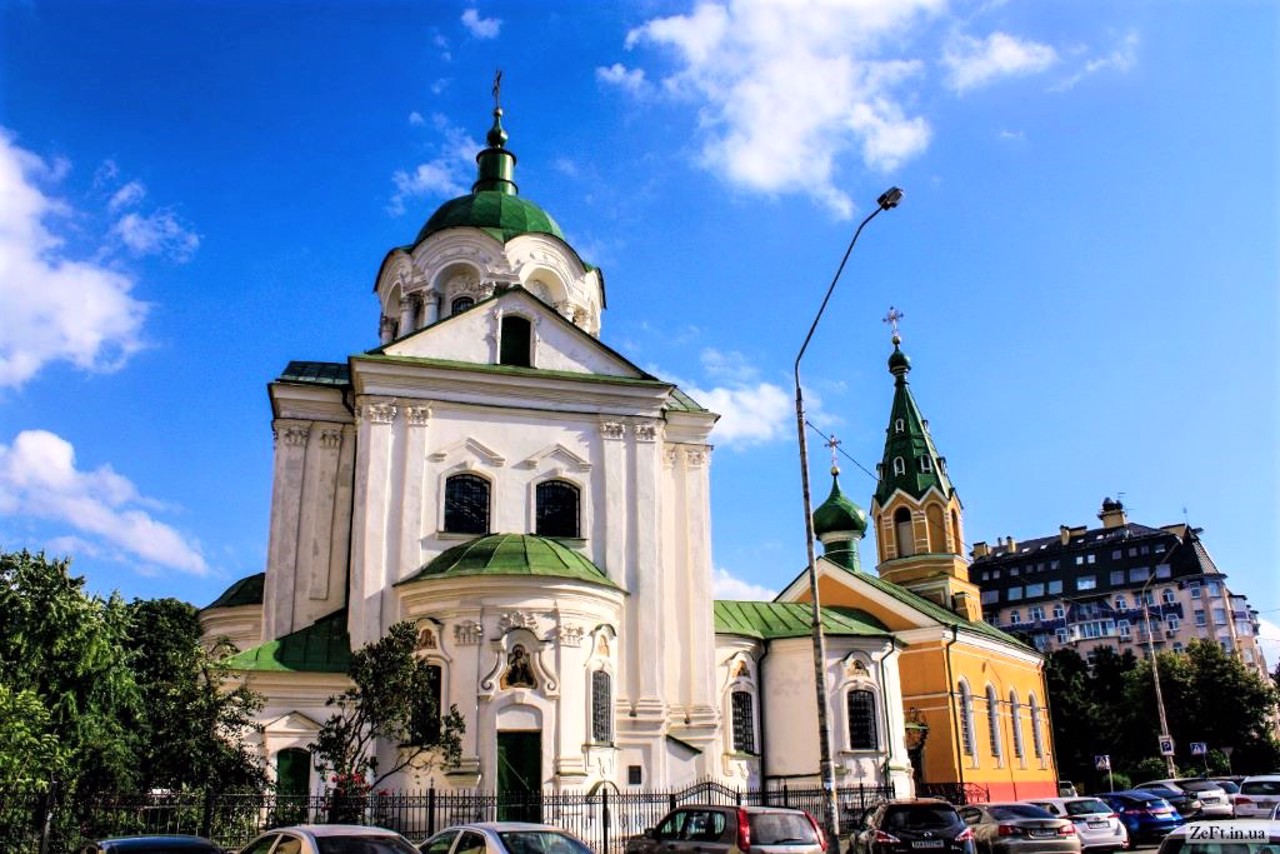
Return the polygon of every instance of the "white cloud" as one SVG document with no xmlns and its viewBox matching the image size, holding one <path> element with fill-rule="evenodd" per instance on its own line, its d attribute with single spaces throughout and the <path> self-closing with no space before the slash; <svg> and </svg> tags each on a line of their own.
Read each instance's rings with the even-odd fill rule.
<svg viewBox="0 0 1280 854">
<path fill-rule="evenodd" d="M 40 429 L 20 432 L 10 446 L 0 445 L 0 512 L 35 517 L 70 526 L 77 534 L 63 536 L 53 541 L 63 545 L 73 544 L 86 537 L 94 549 L 104 545 L 144 563 L 195 574 L 205 574 L 209 569 L 197 545 L 141 508 L 158 505 L 140 495 L 133 484 L 106 465 L 91 471 L 77 470 L 73 445 L 55 434 Z"/>
<path fill-rule="evenodd" d="M 40 157 L 17 146 L 8 133 L 0 129 L 0 318 L 0 387 L 21 387 L 49 363 L 64 360 L 89 371 L 115 371 L 143 346 L 141 333 L 148 306 L 130 295 L 135 283 L 129 275 L 100 265 L 66 258 L 63 240 L 53 232 L 54 220 L 73 213 L 67 203 L 44 194 L 36 182 L 55 180 L 59 170 L 46 164 Z"/>
<path fill-rule="evenodd" d="M 1280 625 L 1265 619 L 1259 619 L 1259 628 L 1258 643 L 1262 650 L 1268 666 L 1273 672 L 1280 661 Z"/>
<path fill-rule="evenodd" d="M 1018 38 L 1002 32 L 995 32 L 983 40 L 961 35 L 956 35 L 944 52 L 943 63 L 949 70 L 947 84 L 960 94 L 991 83 L 1003 77 L 1028 75 L 1042 72 L 1058 61 L 1057 52 L 1050 46 Z"/>
<path fill-rule="evenodd" d="M 131 207 L 141 202 L 146 194 L 145 186 L 136 180 L 126 184 L 113 194 L 108 203 L 108 211 L 115 213 L 124 208 Z"/>
<path fill-rule="evenodd" d="M 480 39 L 489 39 L 496 38 L 499 34 L 502 21 L 497 18 L 481 18 L 477 10 L 473 8 L 464 11 L 461 20 L 463 24 L 473 37 Z"/>
<path fill-rule="evenodd" d="M 1054 86 L 1052 91 L 1065 91 L 1072 88 L 1087 76 L 1106 70 L 1115 70 L 1123 73 L 1131 69 L 1137 63 L 1137 51 L 1141 40 L 1136 32 L 1131 31 L 1121 38 L 1120 42 L 1114 50 L 1106 56 L 1089 60 L 1085 64 L 1079 71 Z"/>
<path fill-rule="evenodd" d="M 671 49 L 679 62 L 676 71 L 662 81 L 665 91 L 702 103 L 702 161 L 737 185 L 767 193 L 806 193 L 846 218 L 854 208 L 841 186 L 849 182 L 836 174 L 836 163 L 853 151 L 872 169 L 888 171 L 926 150 L 932 132 L 923 117 L 910 115 L 898 90 L 925 70 L 922 62 L 887 56 L 928 16 L 945 8 L 944 0 L 824 0 L 803 4 L 780 0 L 728 0 L 724 3 L 702 2 L 691 14 L 652 19 L 627 34 L 627 48 L 650 45 Z M 620 79 L 624 69 L 616 66 L 604 75 Z"/>
<path fill-rule="evenodd" d="M 475 166 L 475 155 L 480 146 L 463 130 L 452 125 L 444 115 L 434 114 L 430 122 L 443 138 L 435 145 L 438 156 L 409 170 L 397 170 L 391 177 L 396 190 L 389 203 L 388 210 L 392 215 L 399 216 L 405 212 L 407 200 L 426 197 L 449 198 L 465 194 L 470 187 Z"/>
<path fill-rule="evenodd" d="M 777 591 L 734 577 L 726 568 L 716 568 L 713 572 L 713 598 L 746 601 L 771 601 L 777 596 Z"/>
<path fill-rule="evenodd" d="M 637 68 L 629 70 L 619 62 L 607 67 L 597 67 L 595 74 L 598 81 L 617 86 L 632 93 L 638 93 L 646 88 L 645 70 Z"/>
<path fill-rule="evenodd" d="M 126 214 L 112 226 L 112 231 L 136 256 L 163 255 L 179 263 L 188 261 L 200 245 L 200 236 L 182 225 L 171 211 L 160 210 L 145 216 L 137 213 Z"/>
</svg>

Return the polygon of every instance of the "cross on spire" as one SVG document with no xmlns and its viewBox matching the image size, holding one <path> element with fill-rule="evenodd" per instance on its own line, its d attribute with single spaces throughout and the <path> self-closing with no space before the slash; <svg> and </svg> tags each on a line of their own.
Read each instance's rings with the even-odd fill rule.
<svg viewBox="0 0 1280 854">
<path fill-rule="evenodd" d="M 825 444 L 830 449 L 831 457 L 831 471 L 833 475 L 839 474 L 839 470 L 837 460 L 837 450 L 841 442 L 833 432 Z"/>
<path fill-rule="evenodd" d="M 897 343 L 900 338 L 898 324 L 906 315 L 891 305 L 888 312 L 882 321 L 891 325 L 894 342 Z"/>
</svg>

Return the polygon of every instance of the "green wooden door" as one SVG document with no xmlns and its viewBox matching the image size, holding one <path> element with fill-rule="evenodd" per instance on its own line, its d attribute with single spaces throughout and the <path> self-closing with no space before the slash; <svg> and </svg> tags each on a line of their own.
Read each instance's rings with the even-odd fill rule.
<svg viewBox="0 0 1280 854">
<path fill-rule="evenodd" d="M 497 759 L 498 819 L 505 821 L 541 822 L 541 805 L 540 801 L 542 773 L 541 760 L 541 731 L 499 731 L 497 745 Z"/>
</svg>

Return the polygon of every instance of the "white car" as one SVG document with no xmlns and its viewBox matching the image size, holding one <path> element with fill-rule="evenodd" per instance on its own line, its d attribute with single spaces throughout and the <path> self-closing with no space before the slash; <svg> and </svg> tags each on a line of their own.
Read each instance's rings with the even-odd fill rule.
<svg viewBox="0 0 1280 854">
<path fill-rule="evenodd" d="M 562 829 L 548 825 L 510 821 L 504 822 L 484 822 L 452 826 L 435 834 L 419 846 L 419 854 L 592 854 L 591 849 L 583 842 Z"/>
<path fill-rule="evenodd" d="M 1157 854 L 1280 854 L 1280 822 L 1270 821 L 1230 821 L 1190 822 L 1169 833 L 1160 844 Z"/>
<path fill-rule="evenodd" d="M 1076 828 L 1083 850 L 1087 852 L 1117 851 L 1129 847 L 1129 836 L 1124 824 L 1107 803 L 1097 798 L 1089 797 L 1058 797 L 1027 800 L 1023 802 L 1039 806 L 1057 817 L 1070 819 Z"/>
<path fill-rule="evenodd" d="M 1268 818 L 1280 804 L 1280 775 L 1259 775 L 1247 777 L 1240 785 L 1240 793 L 1236 796 L 1235 813 L 1237 818 Z"/>
<path fill-rule="evenodd" d="M 410 842 L 395 832 L 377 827 L 335 824 L 331 825 L 302 825 L 271 829 L 240 850 L 239 854 L 418 854 Z"/>
</svg>

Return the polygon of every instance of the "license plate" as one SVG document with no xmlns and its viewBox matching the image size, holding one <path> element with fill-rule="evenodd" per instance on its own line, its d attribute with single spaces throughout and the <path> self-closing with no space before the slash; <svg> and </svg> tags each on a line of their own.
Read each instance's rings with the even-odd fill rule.
<svg viewBox="0 0 1280 854">
<path fill-rule="evenodd" d="M 945 844 L 945 840 L 923 840 L 912 842 L 912 847 L 916 849 L 921 849 L 942 848 Z"/>
</svg>

